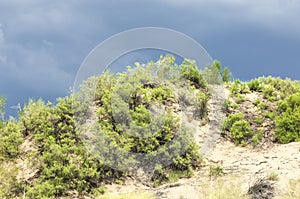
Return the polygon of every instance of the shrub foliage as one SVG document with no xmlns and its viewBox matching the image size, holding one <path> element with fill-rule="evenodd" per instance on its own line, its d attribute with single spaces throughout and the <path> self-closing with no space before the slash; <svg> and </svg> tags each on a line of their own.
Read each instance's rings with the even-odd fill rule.
<svg viewBox="0 0 300 199">
<path fill-rule="evenodd" d="M 276 127 L 275 133 L 277 140 L 281 143 L 287 143 L 295 141 L 300 141 L 300 93 L 297 93 L 290 96 L 286 99 L 279 102 L 278 109 L 278 110 L 280 114 L 275 119 L 276 124 L 277 128 Z"/>
<path fill-rule="evenodd" d="M 0 121 L 0 170 L 2 185 L 0 181 L 0 198 L 8 198 L 19 197 L 24 194 L 29 198 L 39 198 L 80 197 L 84 195 L 96 195 L 103 192 L 103 185 L 107 183 L 118 182 L 128 174 L 108 166 L 107 162 L 102 161 L 88 151 L 82 139 L 81 129 L 77 128 L 77 123 L 84 123 L 91 113 L 88 109 L 94 105 L 97 120 L 97 124 L 105 133 L 111 143 L 125 151 L 133 153 L 144 153 L 150 156 L 161 152 L 166 157 L 171 157 L 171 163 L 166 167 L 156 165 L 152 181 L 156 184 L 176 179 L 183 176 L 190 176 L 194 167 L 198 165 L 200 161 L 199 150 L 192 138 L 192 132 L 183 125 L 180 125 L 180 119 L 177 113 L 178 109 L 174 104 L 178 103 L 179 95 L 174 92 L 176 87 L 190 92 L 194 100 L 190 103 L 197 107 L 200 115 L 206 115 L 208 97 L 206 83 L 195 62 L 186 59 L 179 67 L 172 56 L 161 57 L 158 62 L 151 62 L 146 65 L 137 65 L 134 69 L 129 68 L 125 73 L 112 74 L 108 71 L 97 77 L 92 77 L 84 82 L 81 86 L 81 92 L 70 96 L 58 99 L 56 104 L 46 103 L 41 99 L 37 100 L 30 100 L 19 114 L 19 119 L 10 121 Z M 33 162 L 36 170 L 33 176 L 27 178 L 17 177 L 17 173 L 12 174 L 9 170 L 3 175 L 7 161 L 18 167 L 14 162 L 21 161 L 24 157 Z M 0 112 L 3 116 L 3 103 L 0 103 Z M 178 151 L 177 155 L 172 157 L 173 151 Z M 175 141 L 169 143 L 176 137 Z"/>
<path fill-rule="evenodd" d="M 227 104 L 226 109 L 228 116 L 224 124 L 224 129 L 235 143 L 242 144 L 246 141 L 251 142 L 255 145 L 259 143 L 262 139 L 266 140 L 267 139 L 281 143 L 287 143 L 295 141 L 299 141 L 300 113 L 299 115 L 300 99 L 300 86 L 298 81 L 292 81 L 289 79 L 285 79 L 270 77 L 262 77 L 251 80 L 250 82 L 243 82 L 239 80 L 230 83 L 230 99 L 240 106 L 233 107 Z M 246 122 L 243 115 L 245 115 L 247 121 Z M 238 121 L 239 121 L 235 126 L 234 123 Z M 251 104 L 249 107 L 249 100 Z M 251 108 L 252 105 L 256 106 Z"/>
</svg>

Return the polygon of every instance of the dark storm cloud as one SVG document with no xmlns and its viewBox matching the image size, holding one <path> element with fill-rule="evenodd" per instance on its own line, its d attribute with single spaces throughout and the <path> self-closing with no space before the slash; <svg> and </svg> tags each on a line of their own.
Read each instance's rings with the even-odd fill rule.
<svg viewBox="0 0 300 199">
<path fill-rule="evenodd" d="M 148 26 L 156 26 L 174 29 L 182 32 L 194 38 L 206 48 L 212 57 L 220 60 L 224 65 L 228 65 L 238 78 L 248 79 L 265 74 L 289 76 L 295 79 L 300 79 L 300 68 L 297 54 L 300 50 L 300 15 L 298 11 L 300 7 L 300 1 L 286 0 L 245 1 L 241 0 L 213 0 L 209 1 L 197 0 L 180 1 L 176 0 L 158 0 L 96 1 L 72 0 L 68 1 L 32 0 L 12 0 L 0 2 L 0 95 L 8 96 L 8 102 L 12 104 L 18 101 L 24 102 L 29 97 L 42 97 L 47 100 L 67 94 L 69 89 L 73 84 L 76 73 L 81 63 L 91 50 L 100 42 L 112 35 L 133 28 Z"/>
</svg>

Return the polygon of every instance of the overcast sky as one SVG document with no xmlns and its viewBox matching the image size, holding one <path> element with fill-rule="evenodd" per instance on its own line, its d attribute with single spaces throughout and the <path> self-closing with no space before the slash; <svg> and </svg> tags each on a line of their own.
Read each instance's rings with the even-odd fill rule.
<svg viewBox="0 0 300 199">
<path fill-rule="evenodd" d="M 130 29 L 149 26 L 170 28 L 181 32 L 195 39 L 206 49 L 213 59 L 217 59 L 225 66 L 229 66 L 236 78 L 247 80 L 263 75 L 270 75 L 300 79 L 300 64 L 299 60 L 300 46 L 300 1 L 294 0 L 254 0 L 250 1 L 242 0 L 137 0 L 72 0 L 64 1 L 42 0 L 0 0 L 0 95 L 8 98 L 8 107 L 19 102 L 24 103 L 30 98 L 36 98 L 41 97 L 46 100 L 54 101 L 57 97 L 67 95 L 70 87 L 73 85 L 76 73 L 85 57 L 98 44 L 114 34 Z"/>
</svg>

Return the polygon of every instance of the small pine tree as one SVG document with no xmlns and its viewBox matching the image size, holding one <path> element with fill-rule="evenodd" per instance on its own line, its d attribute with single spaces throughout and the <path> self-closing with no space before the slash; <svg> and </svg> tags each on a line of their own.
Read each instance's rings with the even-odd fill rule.
<svg viewBox="0 0 300 199">
<path fill-rule="evenodd" d="M 0 97 L 0 112 L 2 121 L 4 121 L 5 108 L 6 100 L 4 97 Z"/>
<path fill-rule="evenodd" d="M 225 66 L 224 70 L 223 70 L 221 75 L 222 77 L 223 82 L 229 82 L 230 81 L 232 77 L 232 74 L 227 66 L 226 68 Z"/>
<path fill-rule="evenodd" d="M 210 84 L 220 84 L 223 82 L 228 82 L 231 80 L 232 74 L 229 69 L 230 68 L 226 67 L 222 70 L 222 67 L 220 62 L 216 60 L 214 60 L 212 65 L 211 66 L 207 66 L 204 71 L 204 76 L 206 81 Z"/>
</svg>

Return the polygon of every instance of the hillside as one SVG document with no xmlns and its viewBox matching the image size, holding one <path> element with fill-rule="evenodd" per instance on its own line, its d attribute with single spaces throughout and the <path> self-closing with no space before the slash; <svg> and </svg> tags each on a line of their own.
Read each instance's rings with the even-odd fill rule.
<svg viewBox="0 0 300 199">
<path fill-rule="evenodd" d="M 269 77 L 262 77 L 246 82 L 238 80 L 231 82 L 228 68 L 223 69 L 217 61 L 200 72 L 194 61 L 185 59 L 181 65 L 176 64 L 173 56 L 168 55 L 155 62 L 128 67 L 126 72 L 115 74 L 106 71 L 100 76 L 90 78 L 83 83 L 80 90 L 67 97 L 59 98 L 56 105 L 39 100 L 30 100 L 20 113 L 18 120 L 0 121 L 0 198 L 193 198 L 300 198 L 300 86 L 298 81 Z"/>
</svg>

